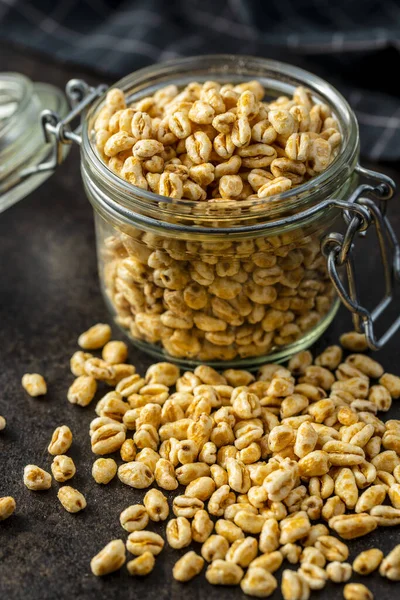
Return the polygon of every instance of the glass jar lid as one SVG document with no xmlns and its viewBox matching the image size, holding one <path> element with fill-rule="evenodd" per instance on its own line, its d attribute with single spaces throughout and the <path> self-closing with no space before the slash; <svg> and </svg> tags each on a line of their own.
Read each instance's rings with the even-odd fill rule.
<svg viewBox="0 0 400 600">
<path fill-rule="evenodd" d="M 49 84 L 33 82 L 23 75 L 16 73 L 8 73 L 2 72 L 0 76 L 0 213 L 17 202 L 39 186 L 51 175 L 51 171 L 36 171 L 38 166 L 49 159 L 53 151 L 53 145 L 44 139 L 40 116 L 43 109 L 48 109 L 63 118 L 68 112 L 69 108 L 64 92 Z M 70 148 L 65 145 L 65 153 Z"/>
</svg>

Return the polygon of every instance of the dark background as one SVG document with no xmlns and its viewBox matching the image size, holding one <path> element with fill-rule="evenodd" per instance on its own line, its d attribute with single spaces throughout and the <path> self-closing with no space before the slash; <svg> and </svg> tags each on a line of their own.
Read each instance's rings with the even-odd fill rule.
<svg viewBox="0 0 400 600">
<path fill-rule="evenodd" d="M 89 424 L 94 415 L 94 403 L 86 409 L 70 405 L 65 396 L 73 377 L 69 370 L 69 358 L 75 350 L 77 336 L 94 322 L 110 320 L 98 287 L 92 213 L 83 191 L 79 171 L 79 153 L 73 149 L 65 164 L 38 190 L 0 216 L 0 413 L 7 418 L 7 427 L 0 435 L 0 496 L 13 495 L 17 503 L 16 514 L 0 524 L 0 600 L 46 600 L 130 598 L 135 599 L 245 599 L 239 589 L 211 587 L 202 575 L 189 584 L 179 584 L 171 578 L 172 565 L 184 551 L 164 550 L 157 560 L 153 574 L 143 579 L 130 577 L 125 570 L 102 579 L 91 576 L 89 560 L 111 539 L 128 535 L 119 525 L 119 513 L 130 504 L 140 501 L 144 494 L 113 481 L 109 486 L 97 486 L 91 476 L 92 455 L 88 435 Z M 135 55 L 116 69 L 107 67 L 99 60 L 97 75 L 90 64 L 91 53 L 67 57 L 67 46 L 54 44 L 57 62 L 38 54 L 37 32 L 21 19 L 17 22 L 12 4 L 0 1 L 0 33 L 3 39 L 11 37 L 8 30 L 17 23 L 18 35 L 13 35 L 18 45 L 0 42 L 0 70 L 20 71 L 36 81 L 49 82 L 62 88 L 70 77 L 82 77 L 93 84 L 102 81 L 112 83 L 118 75 L 140 66 Z M 267 37 L 261 53 L 307 66 L 353 91 L 353 84 L 392 101 L 398 107 L 396 78 L 383 77 L 379 65 L 398 65 L 398 52 L 394 43 L 359 57 L 360 65 L 370 64 L 369 76 L 359 71 L 356 79 L 346 73 L 354 73 L 350 58 L 284 51 L 282 46 Z M 70 453 L 77 465 L 77 473 L 70 483 L 85 494 L 89 505 L 81 514 L 69 515 L 56 499 L 58 484 L 53 481 L 53 489 L 47 492 L 30 492 L 22 484 L 23 467 L 31 462 L 49 470 L 52 460 L 46 449 L 54 427 L 67 423 L 73 431 L 74 441 Z M 357 256 L 361 295 L 371 303 L 379 294 L 381 279 L 380 259 L 372 235 L 358 241 L 363 251 Z M 399 530 L 387 528 L 350 543 L 351 559 L 362 549 L 377 546 L 388 552 L 400 539 Z M 24 372 L 41 372 L 47 379 L 49 392 L 44 399 L 31 399 L 21 388 L 20 381 Z M 328 344 L 336 343 L 340 334 L 351 327 L 350 316 L 342 307 L 335 321 L 314 349 L 317 353 Z M 362 579 L 380 600 L 399 598 L 399 587 L 376 575 Z M 399 333 L 376 357 L 388 370 L 399 374 L 399 337 Z M 363 160 L 366 166 L 384 171 L 400 184 L 399 161 L 380 163 Z M 328 2 L 314 1 L 321 22 L 312 31 L 320 36 L 333 9 Z M 225 3 L 229 10 L 246 6 L 267 15 L 271 3 L 233 1 Z M 323 591 L 312 593 L 312 599 L 342 598 L 342 586 L 330 584 Z M 390 213 L 396 234 L 400 235 L 400 209 L 397 195 L 391 202 Z M 152 361 L 131 347 L 130 358 L 141 373 Z M 280 14 L 282 27 L 288 25 L 288 2 L 281 0 L 269 17 Z M 399 126 L 394 119 L 386 155 L 399 153 L 399 145 L 393 145 Z M 80 30 L 89 34 L 100 27 L 99 22 L 82 19 Z M 187 6 L 174 28 L 167 28 L 169 37 L 183 31 Z M 205 26 L 198 33 L 202 40 L 218 41 L 218 34 Z M 240 45 L 240 52 L 258 54 L 258 48 L 250 40 Z M 348 2 L 353 20 L 353 5 L 358 5 L 360 22 L 365 21 L 367 10 L 361 11 L 359 2 Z M 167 4 L 147 1 L 144 9 L 161 6 L 160 19 Z M 202 1 L 202 9 L 214 11 L 219 2 Z M 105 2 L 92 0 L 81 5 L 98 7 L 109 8 Z M 400 418 L 399 406 L 394 403 L 389 418 Z M 64 0 L 63 9 L 57 4 L 58 16 L 74 4 Z M 398 299 L 385 321 L 399 313 Z M 399 21 L 393 18 L 389 28 L 394 37 Z M 296 22 L 299 31 L 305 28 L 305 17 Z M 183 53 L 196 53 L 199 48 L 187 46 Z M 298 2 L 298 16 L 304 14 L 304 2 Z M 366 133 L 374 139 L 377 132 L 373 128 Z M 398 2 L 383 3 L 395 10 Z M 56 7 L 49 3 L 47 12 L 52 14 Z M 381 106 L 371 103 L 378 116 Z M 169 7 L 176 11 L 178 3 L 171 2 Z M 175 41 L 180 53 L 182 40 Z M 278 590 L 272 598 L 276 600 L 281 597 Z M 45 28 L 51 31 L 51 18 Z M 138 35 L 132 23 L 132 35 Z M 153 61 L 147 57 L 140 64 Z M 21 42 L 31 47 L 22 49 Z M 228 49 L 219 45 L 217 51 Z M 365 2 L 365 8 L 375 3 Z"/>
<path fill-rule="evenodd" d="M 327 79 L 342 91 L 357 114 L 361 130 L 362 152 L 372 160 L 400 160 L 400 87 L 398 81 L 400 66 L 400 0 L 0 0 L 0 39 L 46 55 L 57 61 L 92 69 L 115 80 L 141 67 L 181 56 L 218 53 L 228 53 L 261 56 L 285 61 L 305 68 Z"/>
</svg>

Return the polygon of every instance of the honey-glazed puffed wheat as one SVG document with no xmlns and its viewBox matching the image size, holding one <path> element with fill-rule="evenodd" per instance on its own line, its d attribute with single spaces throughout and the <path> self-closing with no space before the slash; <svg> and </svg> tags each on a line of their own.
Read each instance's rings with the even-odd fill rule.
<svg viewBox="0 0 400 600">
<path fill-rule="evenodd" d="M 166 354 L 175 358 L 224 361 L 267 355 L 275 349 L 292 344 L 321 321 L 333 306 L 334 292 L 320 248 L 320 239 L 314 228 L 250 239 L 200 242 L 151 233 L 132 228 L 124 233 L 115 232 L 104 239 L 102 266 L 106 291 L 115 311 L 117 323 L 128 331 L 133 338 L 161 346 Z M 260 82 L 254 81 L 234 86 L 192 82 L 180 91 L 176 86 L 167 86 L 123 109 L 107 97 L 94 125 L 98 154 L 111 170 L 131 184 L 174 200 L 196 203 L 188 212 L 229 210 L 222 206 L 228 201 L 232 214 L 241 210 L 241 202 L 269 200 L 272 196 L 290 192 L 327 169 L 340 151 L 341 137 L 338 123 L 330 108 L 317 102 L 306 88 L 296 88 L 291 98 L 268 99 Z M 110 333 L 99 323 L 80 337 L 81 348 L 92 349 L 104 345 L 103 357 L 111 356 Z M 167 211 L 173 215 L 175 205 L 164 203 Z M 114 87 L 113 92 L 123 99 L 124 93 Z"/>
</svg>

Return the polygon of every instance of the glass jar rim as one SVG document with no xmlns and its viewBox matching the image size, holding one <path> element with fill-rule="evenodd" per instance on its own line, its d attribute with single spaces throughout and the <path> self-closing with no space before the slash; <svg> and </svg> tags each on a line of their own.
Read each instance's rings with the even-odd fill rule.
<svg viewBox="0 0 400 600">
<path fill-rule="evenodd" d="M 358 160 L 359 142 L 357 121 L 354 113 L 345 99 L 333 86 L 317 75 L 284 62 L 249 56 L 216 54 L 180 58 L 146 67 L 127 75 L 112 86 L 126 91 L 131 90 L 136 99 L 146 96 L 167 84 L 176 83 L 177 78 L 185 78 L 189 81 L 187 74 L 191 73 L 190 80 L 199 79 L 200 70 L 204 81 L 213 77 L 230 81 L 234 75 L 241 80 L 256 79 L 255 70 L 260 69 L 259 78 L 267 80 L 270 86 L 267 91 L 282 93 L 297 86 L 302 85 L 310 89 L 314 97 L 321 99 L 332 108 L 337 118 L 345 140 L 337 157 L 325 171 L 292 189 L 268 198 L 236 201 L 232 200 L 213 202 L 169 198 L 133 185 L 112 172 L 98 154 L 92 141 L 92 127 L 98 111 L 104 104 L 105 93 L 90 107 L 82 128 L 82 140 L 83 176 L 97 182 L 91 188 L 95 203 L 100 203 L 107 213 L 107 204 L 109 209 L 134 220 L 138 210 L 159 221 L 165 214 L 167 222 L 171 216 L 186 218 L 189 210 L 196 219 L 210 222 L 217 217 L 219 222 L 230 219 L 235 210 L 248 211 L 251 217 L 271 219 L 288 211 L 299 210 L 326 197 L 336 189 L 340 188 L 353 172 Z"/>
</svg>

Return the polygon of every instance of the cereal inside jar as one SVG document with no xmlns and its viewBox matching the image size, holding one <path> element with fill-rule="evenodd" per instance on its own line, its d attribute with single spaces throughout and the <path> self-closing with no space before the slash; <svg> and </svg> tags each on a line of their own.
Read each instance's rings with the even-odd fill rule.
<svg viewBox="0 0 400 600">
<path fill-rule="evenodd" d="M 253 365 L 286 358 L 313 343 L 329 325 L 339 305 L 321 248 L 321 240 L 331 231 L 341 213 L 338 208 L 325 202 L 330 197 L 343 198 L 354 185 L 353 175 L 358 149 L 351 123 L 346 126 L 343 115 L 348 108 L 341 96 L 326 84 L 325 95 L 295 78 L 289 86 L 286 73 L 276 70 L 271 81 L 271 67 L 267 60 L 237 68 L 232 64 L 222 74 L 217 64 L 213 78 L 206 62 L 218 63 L 218 57 L 190 59 L 199 63 L 195 78 L 190 76 L 189 61 L 173 62 L 168 82 L 165 75 L 149 79 L 149 70 L 131 75 L 109 91 L 88 120 L 87 142 L 98 171 L 85 181 L 87 192 L 96 210 L 100 276 L 107 301 L 115 319 L 137 345 L 154 356 L 189 364 Z M 307 74 L 286 65 L 277 65 L 284 70 Z M 102 175 L 93 185 L 93 175 Z"/>
</svg>

